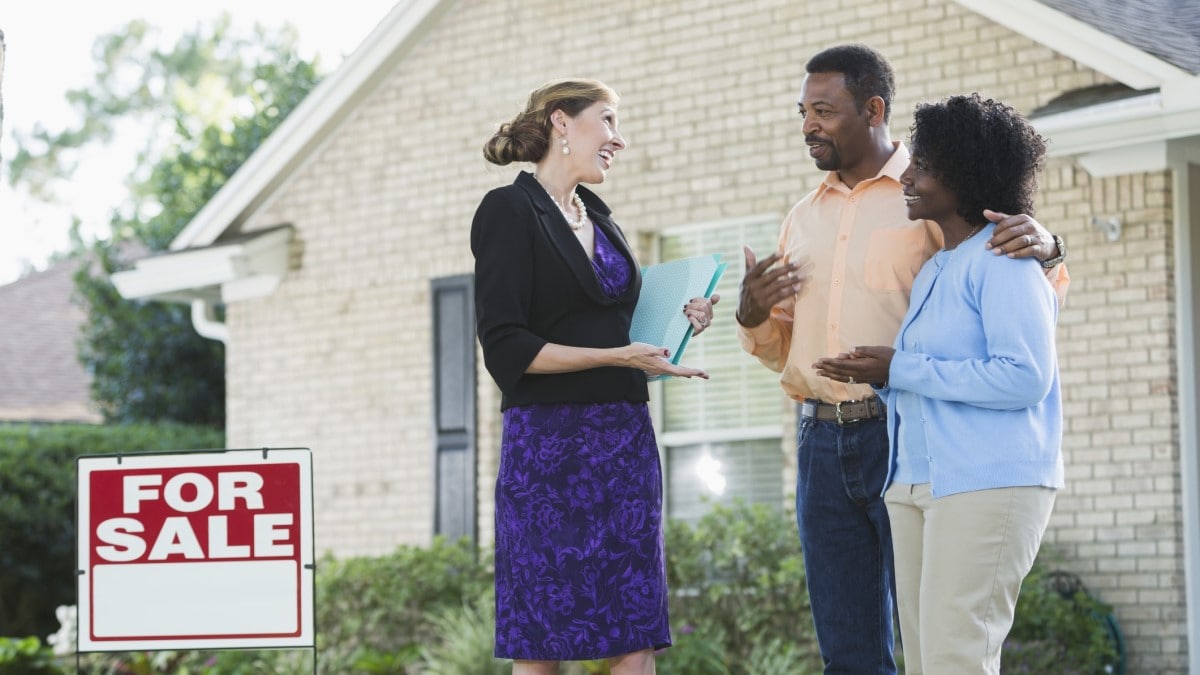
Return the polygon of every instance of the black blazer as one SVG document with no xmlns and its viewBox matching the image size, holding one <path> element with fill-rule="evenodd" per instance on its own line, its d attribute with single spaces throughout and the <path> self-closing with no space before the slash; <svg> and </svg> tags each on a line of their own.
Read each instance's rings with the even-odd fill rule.
<svg viewBox="0 0 1200 675">
<path fill-rule="evenodd" d="M 534 403 L 648 401 L 646 373 L 636 368 L 604 367 L 567 373 L 536 375 L 524 373 L 545 343 L 601 348 L 630 345 L 628 333 L 641 286 L 641 271 L 621 230 L 612 222 L 610 209 L 594 194 L 581 186 L 577 188 L 593 225 L 601 230 L 627 260 L 633 271 L 632 283 L 620 298 L 607 298 L 595 277 L 592 264 L 560 210 L 532 175 L 522 171 L 512 185 L 491 190 L 483 199 L 472 221 L 471 247 L 475 260 L 475 295 L 477 332 L 483 351 L 485 365 L 503 394 L 501 408 Z"/>
</svg>

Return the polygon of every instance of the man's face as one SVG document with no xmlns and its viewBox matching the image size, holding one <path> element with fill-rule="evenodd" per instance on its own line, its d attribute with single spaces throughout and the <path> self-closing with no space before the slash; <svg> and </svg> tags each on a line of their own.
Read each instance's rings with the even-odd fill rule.
<svg viewBox="0 0 1200 675">
<path fill-rule="evenodd" d="M 867 109 L 859 111 L 851 93 L 846 89 L 844 77 L 841 73 L 812 73 L 805 76 L 800 93 L 799 110 L 804 119 L 803 130 L 810 155 L 815 161 L 818 168 L 827 171 L 844 171 L 852 169 L 863 160 L 871 140 Z"/>
</svg>

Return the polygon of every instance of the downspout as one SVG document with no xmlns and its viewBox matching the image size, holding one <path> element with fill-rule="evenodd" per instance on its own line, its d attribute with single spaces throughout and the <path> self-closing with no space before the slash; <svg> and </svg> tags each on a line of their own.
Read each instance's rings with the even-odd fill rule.
<svg viewBox="0 0 1200 675">
<path fill-rule="evenodd" d="M 202 299 L 193 299 L 191 305 L 191 317 L 193 325 L 198 334 L 206 338 L 226 343 L 228 339 L 228 329 L 226 324 L 216 319 L 214 307 L 209 301 Z"/>
</svg>

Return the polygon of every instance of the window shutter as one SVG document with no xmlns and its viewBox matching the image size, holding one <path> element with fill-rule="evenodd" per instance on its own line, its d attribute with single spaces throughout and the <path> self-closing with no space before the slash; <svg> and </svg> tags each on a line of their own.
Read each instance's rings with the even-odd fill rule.
<svg viewBox="0 0 1200 675">
<path fill-rule="evenodd" d="M 434 374 L 434 409 L 436 489 L 435 532 L 453 540 L 464 536 L 474 541 L 476 534 L 475 370 L 473 291 L 473 278 L 470 274 L 432 280 Z"/>
</svg>

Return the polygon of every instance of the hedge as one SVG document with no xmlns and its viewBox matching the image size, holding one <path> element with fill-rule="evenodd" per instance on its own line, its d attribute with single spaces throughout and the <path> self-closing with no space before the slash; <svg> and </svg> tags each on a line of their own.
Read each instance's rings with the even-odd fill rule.
<svg viewBox="0 0 1200 675">
<path fill-rule="evenodd" d="M 79 455 L 222 448 L 224 443 L 224 433 L 213 429 L 161 424 L 138 424 L 107 426 L 76 424 L 0 424 L 0 543 L 0 635 L 45 637 L 58 629 L 55 607 L 75 603 L 75 460 Z"/>
</svg>

